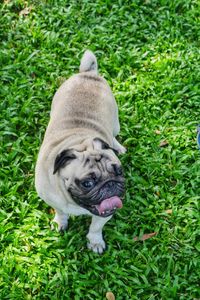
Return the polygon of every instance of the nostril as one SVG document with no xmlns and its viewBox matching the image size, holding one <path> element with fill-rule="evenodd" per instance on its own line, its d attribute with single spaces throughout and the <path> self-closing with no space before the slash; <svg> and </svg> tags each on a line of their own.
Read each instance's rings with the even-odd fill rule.
<svg viewBox="0 0 200 300">
<path fill-rule="evenodd" d="M 122 175 L 122 170 L 121 166 L 120 166 L 116 164 L 111 165 L 113 166 L 113 168 L 115 175 L 120 176 L 118 175 Z"/>
<path fill-rule="evenodd" d="M 110 189 L 114 187 L 115 184 L 111 181 L 107 183 L 107 187 Z"/>
</svg>

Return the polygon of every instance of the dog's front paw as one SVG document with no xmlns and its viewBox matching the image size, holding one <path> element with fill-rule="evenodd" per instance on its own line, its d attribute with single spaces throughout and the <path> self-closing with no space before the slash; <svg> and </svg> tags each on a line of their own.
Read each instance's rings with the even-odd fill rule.
<svg viewBox="0 0 200 300">
<path fill-rule="evenodd" d="M 52 231 L 55 230 L 58 232 L 62 232 L 66 230 L 68 226 L 68 223 L 62 224 L 58 223 L 53 220 L 51 224 L 51 229 Z"/>
<path fill-rule="evenodd" d="M 88 245 L 88 249 L 92 250 L 94 252 L 99 254 L 103 253 L 106 247 L 106 245 L 104 241 L 101 233 L 93 233 L 89 232 L 87 236 L 88 242 L 87 247 Z"/>
<path fill-rule="evenodd" d="M 102 240 L 97 243 L 92 243 L 90 242 L 87 244 L 88 248 L 89 249 L 96 253 L 101 254 L 103 253 L 106 247 L 106 245 L 104 241 Z"/>
<path fill-rule="evenodd" d="M 66 230 L 68 225 L 68 217 L 66 215 L 62 214 L 60 214 L 56 213 L 52 223 L 51 226 L 51 230 L 55 230 L 55 228 L 58 232 L 62 232 Z"/>
</svg>

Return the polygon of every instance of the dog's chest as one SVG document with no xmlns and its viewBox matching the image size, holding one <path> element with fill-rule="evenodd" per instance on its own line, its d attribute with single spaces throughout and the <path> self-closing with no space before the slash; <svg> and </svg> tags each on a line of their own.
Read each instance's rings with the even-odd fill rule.
<svg viewBox="0 0 200 300">
<path fill-rule="evenodd" d="M 85 209 L 79 206 L 75 206 L 75 205 L 70 204 L 63 210 L 65 210 L 64 213 L 71 215 L 76 215 L 74 216 L 83 215 L 91 215 L 91 213 Z"/>
</svg>

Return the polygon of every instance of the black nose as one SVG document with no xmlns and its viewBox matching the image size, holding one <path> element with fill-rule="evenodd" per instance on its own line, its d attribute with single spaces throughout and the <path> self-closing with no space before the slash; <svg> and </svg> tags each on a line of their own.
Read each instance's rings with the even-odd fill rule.
<svg viewBox="0 0 200 300">
<path fill-rule="evenodd" d="M 105 188 L 111 189 L 115 187 L 115 183 L 111 181 L 110 181 L 108 182 L 107 182 L 105 186 L 107 187 Z"/>
<path fill-rule="evenodd" d="M 122 175 L 122 167 L 116 164 L 111 165 L 113 166 L 113 169 L 116 176 L 118 176 Z"/>
</svg>

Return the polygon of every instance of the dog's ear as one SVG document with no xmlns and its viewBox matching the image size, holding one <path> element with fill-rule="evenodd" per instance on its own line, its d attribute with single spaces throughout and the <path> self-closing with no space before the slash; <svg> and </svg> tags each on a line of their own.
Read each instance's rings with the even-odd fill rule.
<svg viewBox="0 0 200 300">
<path fill-rule="evenodd" d="M 76 158 L 76 155 L 74 154 L 72 149 L 67 149 L 69 150 L 64 150 L 60 153 L 57 156 L 54 163 L 54 169 L 53 174 L 54 174 L 61 168 L 65 166 L 72 160 Z"/>
<path fill-rule="evenodd" d="M 96 138 L 93 140 L 95 149 L 102 149 L 100 150 L 104 149 L 108 150 L 109 149 L 113 150 L 113 152 L 117 155 L 120 153 L 115 149 L 109 146 L 109 144 L 104 141 L 103 140 L 99 138 Z"/>
</svg>

